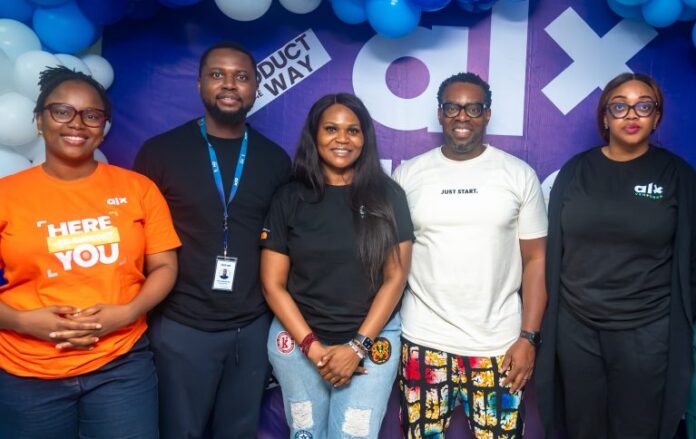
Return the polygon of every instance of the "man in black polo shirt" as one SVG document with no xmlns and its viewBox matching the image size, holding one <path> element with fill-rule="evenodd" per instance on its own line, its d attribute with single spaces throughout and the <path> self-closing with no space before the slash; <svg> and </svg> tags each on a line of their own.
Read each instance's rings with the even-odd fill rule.
<svg viewBox="0 0 696 439">
<path fill-rule="evenodd" d="M 198 88 L 205 108 L 205 117 L 193 120 L 145 142 L 135 160 L 135 169 L 151 178 L 159 187 L 169 203 L 175 226 L 183 244 L 179 252 L 179 275 L 173 290 L 151 319 L 149 334 L 159 376 L 160 424 L 162 438 L 201 437 L 206 429 L 216 438 L 255 438 L 259 412 L 268 366 L 266 346 L 270 316 L 262 295 L 258 278 L 259 245 L 258 238 L 271 198 L 277 188 L 288 180 L 290 159 L 282 149 L 246 124 L 246 116 L 254 102 L 258 84 L 255 59 L 245 48 L 233 43 L 220 43 L 210 48 L 202 55 L 199 68 Z"/>
</svg>

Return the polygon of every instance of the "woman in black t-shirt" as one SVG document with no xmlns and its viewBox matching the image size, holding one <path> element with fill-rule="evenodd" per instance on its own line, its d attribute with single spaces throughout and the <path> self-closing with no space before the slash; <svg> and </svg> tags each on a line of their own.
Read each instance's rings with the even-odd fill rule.
<svg viewBox="0 0 696 439">
<path fill-rule="evenodd" d="M 400 320 L 396 309 L 403 291 L 410 262 L 413 229 L 404 192 L 381 170 L 372 119 L 361 101 L 350 93 L 324 96 L 313 105 L 304 126 L 292 170 L 292 182 L 279 190 L 272 203 L 262 234 L 261 279 L 266 299 L 276 316 L 269 333 L 269 357 L 282 390 L 291 437 L 377 437 L 398 366 Z"/>
<path fill-rule="evenodd" d="M 656 82 L 646 75 L 625 73 L 609 82 L 601 95 L 597 111 L 598 127 L 607 145 L 581 153 L 565 164 L 554 183 L 549 204 L 549 232 L 547 256 L 547 284 L 549 303 L 542 330 L 543 343 L 538 353 L 537 374 L 540 408 L 550 435 L 559 413 L 565 416 L 565 427 L 570 438 L 672 438 L 685 408 L 692 365 L 690 355 L 692 330 L 693 234 L 694 181 L 692 168 L 677 156 L 650 143 L 650 135 L 658 126 L 664 113 L 663 95 Z M 559 394 L 563 395 L 562 401 L 553 400 Z"/>
</svg>

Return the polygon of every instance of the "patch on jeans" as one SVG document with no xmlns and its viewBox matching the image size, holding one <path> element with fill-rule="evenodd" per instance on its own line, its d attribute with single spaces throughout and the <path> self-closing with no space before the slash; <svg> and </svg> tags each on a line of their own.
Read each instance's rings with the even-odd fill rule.
<svg viewBox="0 0 696 439">
<path fill-rule="evenodd" d="M 369 353 L 369 356 L 373 363 L 378 364 L 383 364 L 387 362 L 390 358 L 392 353 L 392 348 L 391 344 L 389 340 L 383 337 L 377 337 Z"/>
<path fill-rule="evenodd" d="M 294 340 L 287 331 L 281 331 L 277 334 L 276 341 L 276 345 L 279 352 L 286 355 L 292 353 L 295 347 L 295 342 Z"/>
<path fill-rule="evenodd" d="M 305 430 L 299 430 L 301 431 L 297 431 L 294 436 L 295 439 L 313 439 L 313 435 L 309 432 Z"/>
</svg>

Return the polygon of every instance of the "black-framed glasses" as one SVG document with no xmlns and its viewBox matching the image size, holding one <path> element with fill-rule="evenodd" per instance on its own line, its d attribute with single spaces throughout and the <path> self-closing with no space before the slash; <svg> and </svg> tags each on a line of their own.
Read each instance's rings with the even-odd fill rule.
<svg viewBox="0 0 696 439">
<path fill-rule="evenodd" d="M 441 109 L 444 115 L 449 118 L 454 118 L 459 116 L 463 109 L 467 116 L 471 118 L 478 118 L 482 116 L 485 109 L 489 108 L 485 103 L 477 102 L 473 102 L 462 105 L 450 102 L 445 102 L 441 105 Z"/>
<path fill-rule="evenodd" d="M 107 120 L 106 113 L 104 110 L 93 108 L 88 108 L 79 111 L 69 104 L 57 103 L 45 105 L 44 110 L 48 110 L 51 117 L 54 121 L 62 124 L 66 124 L 72 122 L 78 114 L 79 115 L 84 125 L 93 128 L 99 128 L 104 126 Z"/>
<path fill-rule="evenodd" d="M 641 118 L 649 117 L 654 113 L 658 106 L 657 102 L 653 101 L 641 101 L 633 105 L 630 105 L 624 102 L 614 102 L 607 104 L 606 110 L 613 118 L 618 119 L 626 118 L 632 109 L 636 115 Z"/>
</svg>

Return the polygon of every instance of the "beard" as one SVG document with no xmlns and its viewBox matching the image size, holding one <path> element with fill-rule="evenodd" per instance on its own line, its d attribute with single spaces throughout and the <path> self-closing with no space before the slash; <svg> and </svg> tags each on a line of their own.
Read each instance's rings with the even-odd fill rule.
<svg viewBox="0 0 696 439">
<path fill-rule="evenodd" d="M 209 115 L 217 122 L 221 124 L 237 125 L 237 124 L 245 122 L 247 114 L 251 110 L 252 106 L 243 106 L 235 111 L 222 111 L 217 105 L 213 104 L 212 105 L 206 102 L 204 105 Z"/>
</svg>

